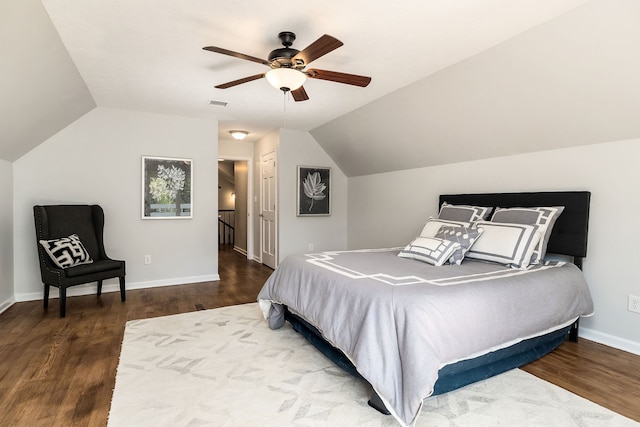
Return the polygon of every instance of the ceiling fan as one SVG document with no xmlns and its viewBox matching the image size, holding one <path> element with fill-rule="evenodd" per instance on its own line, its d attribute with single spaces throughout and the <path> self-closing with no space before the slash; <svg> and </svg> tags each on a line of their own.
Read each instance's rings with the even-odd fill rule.
<svg viewBox="0 0 640 427">
<path fill-rule="evenodd" d="M 307 77 L 363 87 L 367 86 L 371 82 L 371 77 L 317 69 L 304 69 L 308 64 L 343 45 L 343 43 L 335 38 L 325 34 L 301 51 L 290 47 L 297 36 L 292 32 L 287 31 L 277 34 L 284 47 L 271 51 L 267 60 L 217 47 L 213 46 L 204 47 L 205 50 L 259 63 L 271 67 L 269 71 L 240 79 L 217 85 L 216 88 L 225 89 L 265 77 L 275 87 L 285 92 L 290 91 L 295 101 L 303 101 L 309 99 L 303 85 Z"/>
</svg>

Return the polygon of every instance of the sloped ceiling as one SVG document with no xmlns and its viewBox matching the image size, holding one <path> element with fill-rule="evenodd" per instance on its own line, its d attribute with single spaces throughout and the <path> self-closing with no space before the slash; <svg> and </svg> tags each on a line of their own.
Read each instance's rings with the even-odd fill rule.
<svg viewBox="0 0 640 427">
<path fill-rule="evenodd" d="M 640 137 L 640 71 L 640 2 L 636 0 L 598 0 L 587 4 L 485 51 L 314 129 L 311 133 L 348 176 L 364 175 L 434 165 L 627 139 Z"/>
<path fill-rule="evenodd" d="M 93 99 L 98 106 L 214 119 L 219 120 L 220 139 L 228 139 L 228 129 L 239 128 L 251 131 L 248 140 L 254 141 L 276 128 L 311 130 L 375 100 L 500 43 L 583 4 L 586 0 L 456 0 L 405 0 L 401 2 L 348 2 L 337 0 L 318 2 L 295 2 L 252 0 L 225 1 L 195 0 L 180 2 L 169 0 L 114 1 L 110 0 L 42 0 L 46 15 L 38 0 L 4 0 L 1 7 L 10 9 L 1 15 L 0 36 L 7 47 L 2 58 L 21 65 L 0 77 L 11 96 L 10 115 L 2 123 L 3 136 L 12 133 L 0 143 L 0 157 L 14 159 L 93 107 Z M 305 85 L 311 100 L 296 103 L 283 97 L 282 93 L 260 80 L 225 90 L 215 89 L 214 85 L 265 71 L 263 65 L 201 50 L 203 46 L 213 45 L 260 57 L 279 46 L 277 33 L 284 30 L 294 31 L 298 36 L 293 46 L 301 50 L 326 32 L 344 41 L 344 46 L 313 62 L 312 67 L 372 76 L 372 84 L 366 89 L 311 79 Z M 209 100 L 226 101 L 227 107 L 210 107 Z M 47 13 L 57 33 L 52 30 Z"/>
<path fill-rule="evenodd" d="M 1 0 L 0 5 L 0 78 L 0 158 L 9 161 L 15 160 L 95 107 L 96 105 L 88 89 L 63 44 L 39 0 Z"/>
<path fill-rule="evenodd" d="M 218 119 L 221 139 L 228 139 L 228 129 L 248 129 L 251 142 L 280 127 L 310 131 L 348 176 L 358 175 L 637 137 L 640 63 L 635 51 L 640 40 L 640 3 L 636 0 L 458 0 L 406 0 L 402 2 L 350 2 L 327 0 L 320 3 L 243 0 L 231 2 L 152 0 L 120 1 L 98 0 L 5 0 L 0 5 L 0 43 L 4 61 L 0 74 L 3 101 L 0 119 L 0 158 L 13 161 L 96 106 Z M 279 45 L 276 34 L 287 29 L 299 35 L 293 46 L 300 50 L 326 32 L 339 38 L 346 44 L 314 62 L 313 67 L 372 76 L 372 83 L 366 89 L 311 79 L 305 85 L 311 100 L 295 103 L 262 79 L 222 91 L 213 85 L 265 71 L 262 65 L 201 50 L 203 46 L 215 45 L 262 58 Z M 228 101 L 228 107 L 210 107 L 209 100 Z"/>
</svg>

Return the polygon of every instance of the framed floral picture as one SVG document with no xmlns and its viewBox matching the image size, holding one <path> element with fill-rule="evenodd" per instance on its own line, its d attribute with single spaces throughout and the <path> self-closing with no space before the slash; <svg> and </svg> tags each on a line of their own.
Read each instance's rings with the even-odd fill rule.
<svg viewBox="0 0 640 427">
<path fill-rule="evenodd" d="M 153 157 L 142 156 L 142 219 L 188 219 L 193 217 L 193 163 L 191 159 L 177 158 Z"/>
<path fill-rule="evenodd" d="M 297 201 L 297 216 L 326 216 L 330 215 L 331 189 L 331 169 L 327 167 L 298 166 L 297 171 L 297 186 L 298 190 Z"/>
</svg>

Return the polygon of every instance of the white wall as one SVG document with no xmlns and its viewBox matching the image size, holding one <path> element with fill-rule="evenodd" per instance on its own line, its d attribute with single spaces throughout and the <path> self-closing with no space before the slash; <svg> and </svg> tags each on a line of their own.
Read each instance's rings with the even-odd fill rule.
<svg viewBox="0 0 640 427">
<path fill-rule="evenodd" d="M 219 176 L 218 179 L 218 210 L 235 210 L 235 200 L 232 196 L 232 193 L 236 193 L 235 184 L 231 182 L 227 179 L 223 177 Z"/>
<path fill-rule="evenodd" d="M 245 142 L 234 140 L 219 140 L 218 153 L 219 158 L 235 158 L 239 157 L 246 158 L 253 158 L 254 144 L 250 142 Z"/>
<path fill-rule="evenodd" d="M 14 278 L 15 298 L 19 301 L 42 298 L 42 286 L 39 275 L 32 208 L 34 204 L 92 203 L 101 204 L 105 212 L 105 248 L 110 257 L 127 260 L 127 285 L 128 289 L 218 279 L 217 244 L 217 122 L 204 120 L 102 108 L 96 108 L 16 161 L 14 165 Z M 193 158 L 194 188 L 192 193 L 194 219 L 168 220 L 141 220 L 141 159 L 142 155 Z M 92 285 L 71 287 L 69 294 L 94 293 L 96 287 Z M 105 282 L 105 291 L 116 290 L 115 281 Z M 152 264 L 144 265 L 144 254 L 152 255 Z"/>
<path fill-rule="evenodd" d="M 0 313 L 14 303 L 13 280 L 13 178 L 13 169 L 12 164 L 4 160 L 0 160 L 0 199 L 2 202 L 3 209 L 0 209 Z"/>
<path fill-rule="evenodd" d="M 350 248 L 379 247 L 404 245 L 418 234 L 426 218 L 438 212 L 438 194 L 520 191 L 586 190 L 592 193 L 590 215 L 588 253 L 584 263 L 584 272 L 594 299 L 596 314 L 592 317 L 583 319 L 580 334 L 587 338 L 640 354 L 640 315 L 626 311 L 628 294 L 640 295 L 640 284 L 637 271 L 637 260 L 640 254 L 637 242 L 640 236 L 637 225 L 640 200 L 638 159 L 640 155 L 640 139 L 593 145 L 416 169 L 350 178 L 349 183 L 348 243 Z"/>
<path fill-rule="evenodd" d="M 347 238 L 347 178 L 308 132 L 284 129 L 266 135 L 254 145 L 254 193 L 258 200 L 254 204 L 254 244 L 256 260 L 260 258 L 260 225 L 259 221 L 260 169 L 260 155 L 275 151 L 277 156 L 277 222 L 278 244 L 276 256 L 278 263 L 290 254 L 309 252 L 309 244 L 313 244 L 313 251 L 336 250 L 346 250 Z M 296 199 L 297 195 L 296 178 L 298 165 L 332 167 L 331 181 L 331 215 L 326 217 L 297 217 Z"/>
<path fill-rule="evenodd" d="M 313 251 L 340 250 L 346 249 L 347 241 L 347 178 L 311 135 L 307 132 L 281 129 L 280 134 L 279 160 L 278 169 L 279 248 L 279 260 L 283 259 L 288 255 L 295 253 L 309 252 L 309 244 L 313 244 Z M 297 217 L 297 165 L 331 167 L 331 215 L 320 217 Z"/>
</svg>

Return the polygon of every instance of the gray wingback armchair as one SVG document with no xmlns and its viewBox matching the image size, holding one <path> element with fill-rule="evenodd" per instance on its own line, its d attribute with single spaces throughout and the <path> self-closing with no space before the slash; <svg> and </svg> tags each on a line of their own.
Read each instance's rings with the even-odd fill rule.
<svg viewBox="0 0 640 427">
<path fill-rule="evenodd" d="M 71 286 L 93 282 L 97 282 L 97 296 L 101 295 L 103 279 L 119 278 L 120 293 L 122 302 L 126 301 L 125 286 L 125 261 L 110 259 L 105 252 L 103 239 L 104 219 L 103 209 L 98 205 L 53 205 L 45 206 L 37 205 L 33 207 L 36 232 L 36 243 L 38 248 L 39 260 L 42 281 L 44 285 L 44 308 L 48 309 L 49 290 L 51 285 L 57 287 L 60 295 L 59 299 L 60 317 L 65 317 L 66 311 L 66 289 Z M 85 250 L 84 256 L 90 256 L 90 261 L 85 260 L 81 263 L 65 267 L 66 259 L 54 261 L 49 254 L 51 246 L 47 248 L 40 241 L 52 242 L 56 239 L 64 240 L 71 235 L 76 235 Z"/>
</svg>

